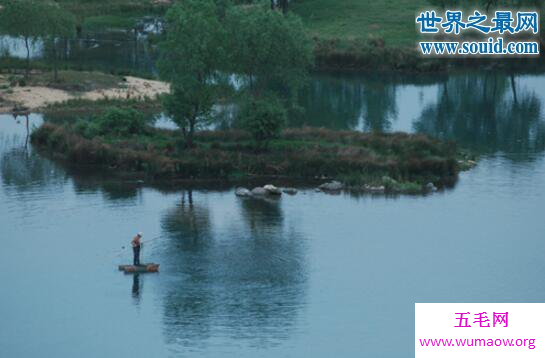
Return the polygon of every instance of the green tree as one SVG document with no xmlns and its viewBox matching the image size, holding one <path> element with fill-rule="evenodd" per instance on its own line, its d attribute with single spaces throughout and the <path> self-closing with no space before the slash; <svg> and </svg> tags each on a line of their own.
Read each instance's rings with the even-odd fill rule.
<svg viewBox="0 0 545 358">
<path fill-rule="evenodd" d="M 286 112 L 281 102 L 274 98 L 265 98 L 256 100 L 252 99 L 246 102 L 242 108 L 240 116 L 242 127 L 248 131 L 252 136 L 257 145 L 267 149 L 270 140 L 278 137 L 286 123 Z"/>
<path fill-rule="evenodd" d="M 226 21 L 230 41 L 231 71 L 243 76 L 245 88 L 255 97 L 265 96 L 273 92 L 287 99 L 296 99 L 301 88 L 308 82 L 308 71 L 312 63 L 312 48 L 301 21 L 296 15 L 289 13 L 284 16 L 279 11 L 271 11 L 265 6 L 234 6 L 228 12 Z M 292 105 L 297 101 L 291 101 Z"/>
<path fill-rule="evenodd" d="M 5 0 L 0 3 L 2 7 L 0 10 L 0 31 L 5 34 L 17 37 L 22 37 L 24 41 L 26 52 L 26 66 L 25 75 L 27 79 L 30 71 L 30 48 L 33 43 L 40 39 L 52 41 L 53 54 L 54 72 L 55 81 L 57 79 L 57 58 L 55 42 L 59 38 L 72 36 L 75 29 L 75 19 L 73 15 L 59 6 L 56 2 L 44 0 Z"/>
<path fill-rule="evenodd" d="M 42 29 L 42 34 L 43 38 L 51 42 L 54 71 L 54 80 L 58 81 L 58 58 L 56 42 L 60 39 L 65 39 L 71 37 L 75 34 L 76 20 L 73 14 L 65 10 L 56 4 L 51 2 L 47 7 L 44 8 L 45 12 L 42 14 L 44 25 Z"/>
<path fill-rule="evenodd" d="M 46 6 L 43 1 L 33 0 L 5 0 L 0 3 L 2 7 L 0 10 L 0 29 L 2 33 L 16 37 L 22 37 L 24 41 L 26 52 L 26 67 L 25 76 L 28 77 L 30 70 L 30 48 L 33 42 L 39 38 L 43 34 L 43 30 L 45 23 L 43 16 Z"/>
<path fill-rule="evenodd" d="M 209 119 L 213 104 L 216 102 L 219 92 L 215 83 L 218 75 L 218 70 L 224 61 L 224 53 L 225 33 L 219 17 L 220 13 L 217 6 L 213 0 L 186 0 L 172 6 L 167 13 L 166 39 L 160 45 L 161 51 L 158 67 L 162 78 L 171 83 L 170 93 L 164 96 L 164 106 L 166 111 L 181 129 L 188 146 L 193 146 L 193 137 L 196 127 L 201 123 Z"/>
<path fill-rule="evenodd" d="M 228 12 L 226 18 L 226 27 L 229 33 L 230 70 L 240 76 L 238 90 L 245 99 L 240 115 L 240 121 L 245 129 L 249 131 L 258 145 L 266 148 L 270 140 L 276 137 L 286 122 L 287 112 L 298 108 L 298 97 L 301 89 L 308 83 L 308 71 L 312 63 L 312 50 L 301 21 L 296 15 L 289 13 L 285 15 L 278 11 L 270 11 L 269 7 L 264 5 L 254 5 L 252 6 L 234 6 Z"/>
<path fill-rule="evenodd" d="M 494 9 L 499 8 L 508 8 L 529 7 L 529 6 L 538 8 L 543 7 L 544 3 L 543 0 L 480 0 L 476 1 L 472 0 L 427 0 L 431 5 L 436 6 L 442 8 L 452 7 L 457 8 L 464 8 L 473 9 L 477 6 L 481 6 L 488 12 Z"/>
</svg>

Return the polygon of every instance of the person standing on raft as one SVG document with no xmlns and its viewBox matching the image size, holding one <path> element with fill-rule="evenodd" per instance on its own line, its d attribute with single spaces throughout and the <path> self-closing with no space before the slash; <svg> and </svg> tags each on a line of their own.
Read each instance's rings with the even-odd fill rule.
<svg viewBox="0 0 545 358">
<path fill-rule="evenodd" d="M 132 239 L 131 243 L 133 250 L 133 254 L 134 256 L 133 261 L 133 265 L 136 266 L 140 265 L 140 255 L 141 243 L 141 239 L 143 235 L 141 231 Z"/>
</svg>

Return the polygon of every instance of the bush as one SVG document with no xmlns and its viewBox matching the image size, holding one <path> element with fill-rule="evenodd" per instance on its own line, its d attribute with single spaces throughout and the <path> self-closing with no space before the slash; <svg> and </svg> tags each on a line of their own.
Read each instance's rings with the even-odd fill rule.
<svg viewBox="0 0 545 358">
<path fill-rule="evenodd" d="M 146 125 L 146 121 L 143 115 L 139 112 L 133 109 L 122 109 L 115 107 L 111 108 L 98 118 L 97 123 L 101 134 L 107 134 L 109 133 L 122 136 L 137 134 L 141 134 L 145 131 Z"/>
<path fill-rule="evenodd" d="M 80 119 L 75 123 L 74 128 L 75 132 L 80 135 L 87 139 L 91 139 L 95 137 L 100 134 L 98 126 L 95 122 L 91 122 L 87 120 L 81 119 Z"/>
<path fill-rule="evenodd" d="M 102 114 L 96 117 L 86 120 L 81 119 L 76 122 L 74 129 L 76 132 L 86 138 L 91 139 L 96 136 L 113 135 L 120 137 L 125 137 L 144 133 L 146 128 L 146 121 L 143 115 L 139 112 L 131 108 L 123 109 L 112 107 Z"/>
<path fill-rule="evenodd" d="M 287 114 L 280 101 L 270 98 L 268 99 L 252 100 L 244 105 L 240 113 L 240 121 L 242 128 L 248 131 L 258 146 L 267 147 L 270 140 L 278 137 L 286 123 Z"/>
</svg>

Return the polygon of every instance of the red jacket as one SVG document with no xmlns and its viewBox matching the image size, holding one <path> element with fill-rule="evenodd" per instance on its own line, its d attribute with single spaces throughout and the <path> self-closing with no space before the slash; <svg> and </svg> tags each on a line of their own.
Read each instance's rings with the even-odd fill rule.
<svg viewBox="0 0 545 358">
<path fill-rule="evenodd" d="M 141 237 L 137 235 L 137 236 L 134 237 L 131 242 L 132 247 L 138 247 L 142 244 L 140 243 Z"/>
</svg>

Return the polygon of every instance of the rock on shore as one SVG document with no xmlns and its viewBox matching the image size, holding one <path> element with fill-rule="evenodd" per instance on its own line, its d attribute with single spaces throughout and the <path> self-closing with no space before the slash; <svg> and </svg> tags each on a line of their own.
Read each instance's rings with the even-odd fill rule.
<svg viewBox="0 0 545 358">
<path fill-rule="evenodd" d="M 335 181 L 330 181 L 332 182 L 325 183 L 319 186 L 319 190 L 320 189 L 324 191 L 337 191 L 342 190 L 344 186 L 343 185 L 341 182 Z"/>
<path fill-rule="evenodd" d="M 263 196 L 268 194 L 266 193 L 268 193 L 266 189 L 262 187 L 256 187 L 251 190 L 251 194 L 254 196 Z"/>
<path fill-rule="evenodd" d="M 273 195 L 281 195 L 282 193 L 282 191 L 278 188 L 271 184 L 267 184 L 262 188 L 266 190 L 268 194 Z"/>
<path fill-rule="evenodd" d="M 367 185 L 364 185 L 363 189 L 366 191 L 374 193 L 381 193 L 385 192 L 385 186 L 381 185 L 377 186 L 374 186 L 366 184 Z"/>
<path fill-rule="evenodd" d="M 248 197 L 252 195 L 251 191 L 245 188 L 237 188 L 235 191 L 235 195 L 241 197 Z"/>
<path fill-rule="evenodd" d="M 430 182 L 425 185 L 425 190 L 428 192 L 435 192 L 439 189 L 432 183 Z"/>
<path fill-rule="evenodd" d="M 282 190 L 279 188 L 271 184 L 268 184 L 262 187 L 256 187 L 251 190 L 243 187 L 236 188 L 235 195 L 241 197 L 249 197 L 256 196 L 254 197 L 267 196 L 278 196 L 282 195 Z M 297 190 L 293 188 L 288 188 L 283 191 L 287 193 L 294 195 L 293 194 L 297 193 Z"/>
</svg>

